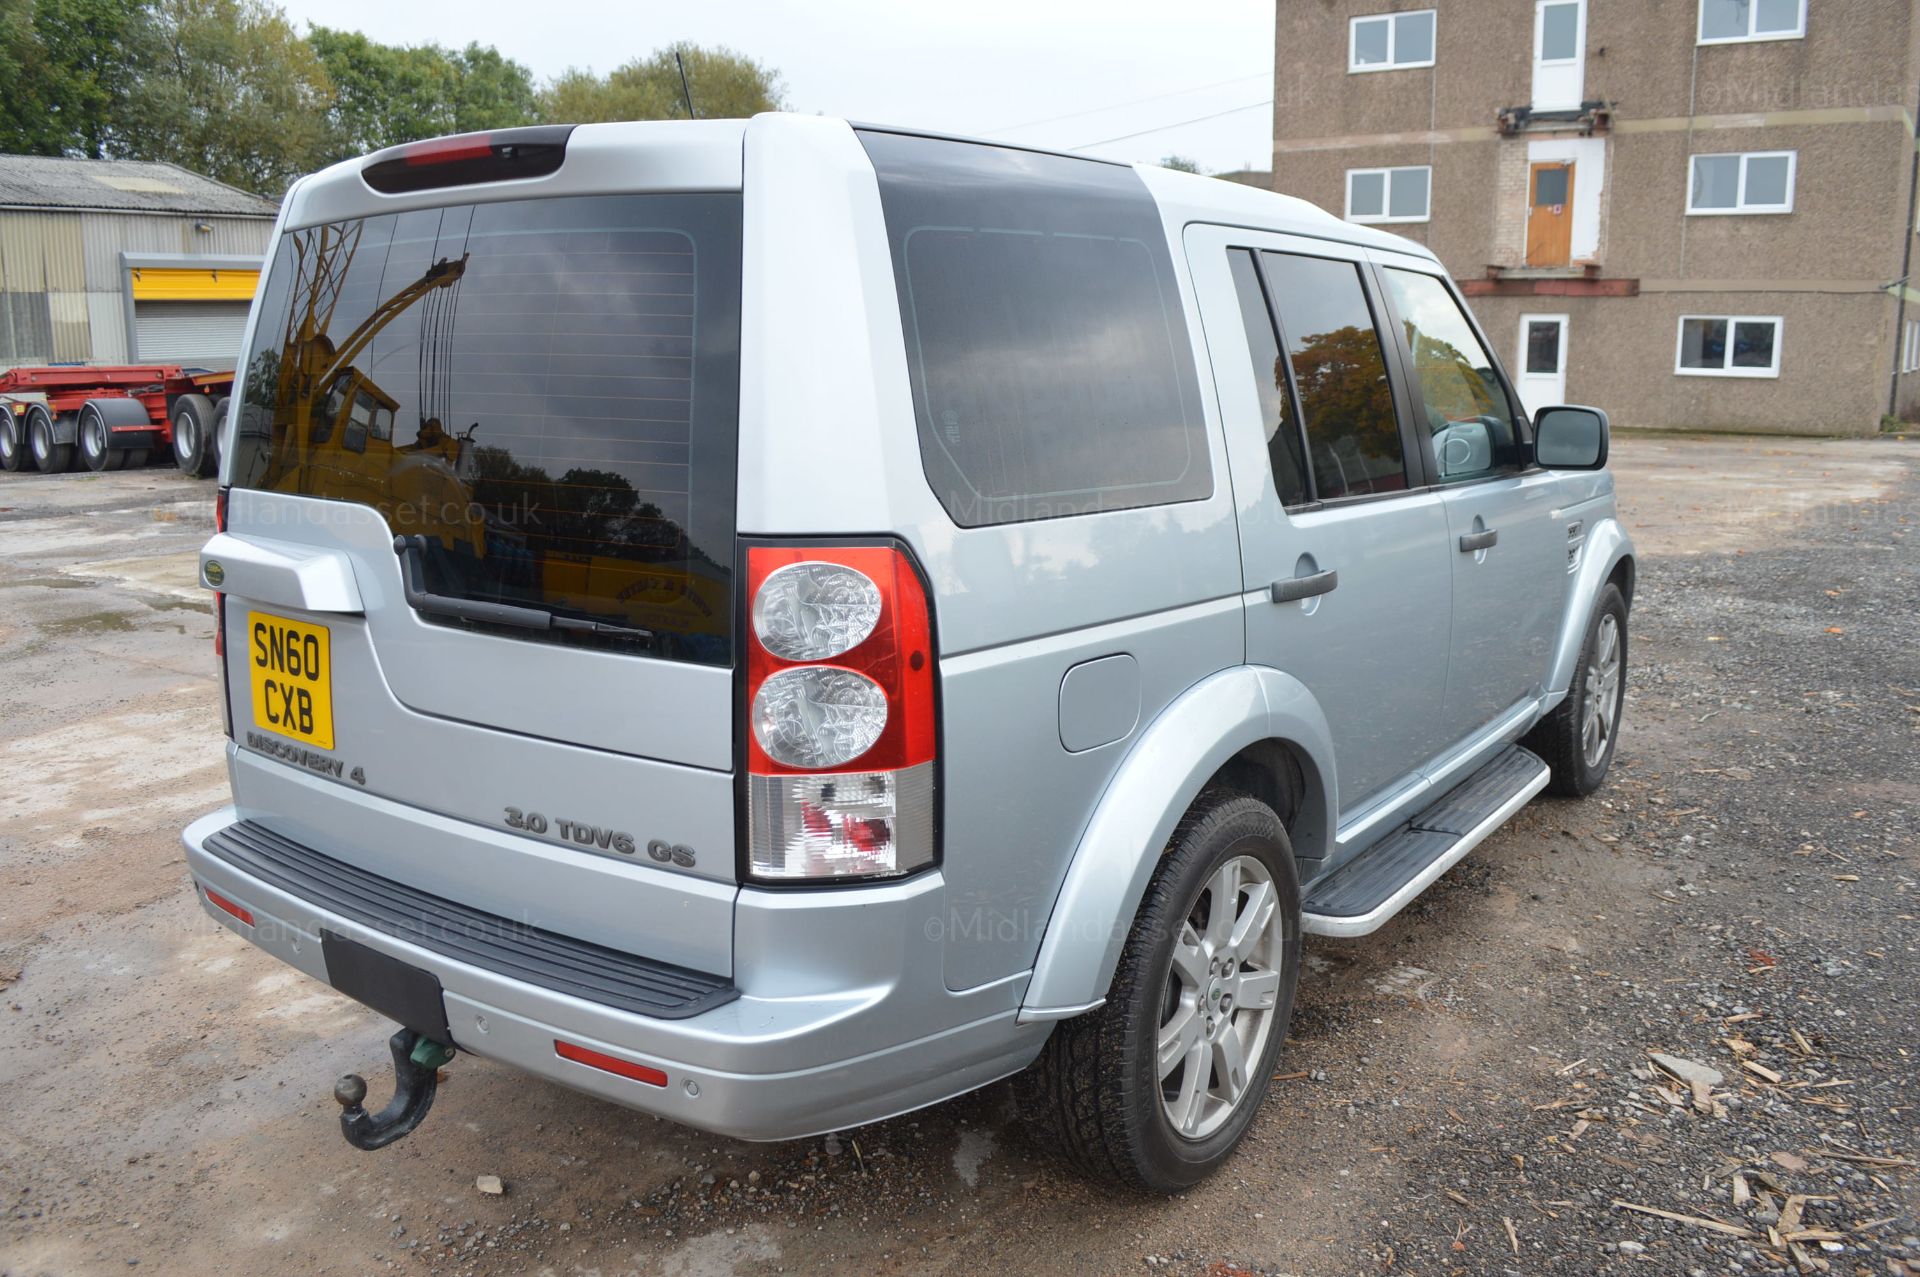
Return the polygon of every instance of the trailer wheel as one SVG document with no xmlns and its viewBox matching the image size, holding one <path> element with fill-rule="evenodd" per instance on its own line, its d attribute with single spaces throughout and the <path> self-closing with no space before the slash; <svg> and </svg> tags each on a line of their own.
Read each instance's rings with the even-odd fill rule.
<svg viewBox="0 0 1920 1277">
<path fill-rule="evenodd" d="M 0 470 L 11 473 L 27 468 L 29 454 L 25 442 L 22 418 L 15 416 L 10 408 L 0 407 Z"/>
<path fill-rule="evenodd" d="M 213 412 L 211 430 L 211 449 L 214 459 L 214 467 L 217 472 L 224 453 L 224 436 L 226 429 L 229 406 L 229 397 L 223 395 L 213 399 Z"/>
<path fill-rule="evenodd" d="M 66 471 L 71 465 L 73 446 L 69 443 L 56 443 L 52 415 L 44 405 L 36 404 L 29 408 L 26 419 L 26 430 L 29 449 L 38 470 L 43 473 L 56 473 Z"/>
<path fill-rule="evenodd" d="M 214 426 L 216 420 L 214 404 L 203 394 L 188 394 L 177 397 L 173 409 L 173 447 L 176 466 L 184 473 L 197 478 L 209 477 L 217 467 L 215 449 L 217 436 Z"/>
<path fill-rule="evenodd" d="M 77 428 L 81 457 L 87 469 L 94 472 L 118 470 L 124 461 L 125 451 L 111 447 L 111 436 L 103 415 L 90 403 L 81 408 Z"/>
<path fill-rule="evenodd" d="M 145 467 L 148 463 L 151 453 L 151 447 L 138 447 L 125 450 L 123 464 L 126 469 L 137 469 Z"/>
</svg>

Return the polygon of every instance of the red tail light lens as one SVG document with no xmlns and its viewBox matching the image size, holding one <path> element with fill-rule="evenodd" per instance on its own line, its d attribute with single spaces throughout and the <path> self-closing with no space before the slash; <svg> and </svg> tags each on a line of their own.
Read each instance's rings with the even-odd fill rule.
<svg viewBox="0 0 1920 1277">
<path fill-rule="evenodd" d="M 936 859 L 933 823 L 936 743 L 934 653 L 926 590 L 903 545 L 892 543 L 829 546 L 749 545 L 744 578 L 749 599 L 745 689 L 747 777 L 746 876 L 764 882 L 840 881 L 905 875 L 926 867 Z"/>
</svg>

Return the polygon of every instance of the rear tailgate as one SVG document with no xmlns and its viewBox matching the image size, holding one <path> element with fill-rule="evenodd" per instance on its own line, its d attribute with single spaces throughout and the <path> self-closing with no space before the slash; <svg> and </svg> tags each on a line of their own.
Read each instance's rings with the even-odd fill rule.
<svg viewBox="0 0 1920 1277">
<path fill-rule="evenodd" d="M 256 306 L 224 478 L 229 484 L 226 530 L 206 548 L 223 586 L 236 804 L 246 818 L 372 873 L 505 918 L 712 973 L 730 970 L 734 841 L 732 647 L 734 451 L 737 432 L 740 194 L 714 191 L 715 157 L 655 156 L 643 194 L 619 194 L 652 136 L 642 125 L 575 130 L 557 173 L 512 183 L 514 199 L 483 186 L 380 197 L 348 165 L 296 191 Z M 738 126 L 708 133 L 738 183 Z M 675 189 L 675 163 L 697 175 L 696 190 Z"/>
</svg>

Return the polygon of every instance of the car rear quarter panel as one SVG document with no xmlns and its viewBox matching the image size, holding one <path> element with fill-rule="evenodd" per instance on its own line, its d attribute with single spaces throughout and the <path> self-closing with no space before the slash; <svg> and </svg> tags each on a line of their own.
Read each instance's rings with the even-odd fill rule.
<svg viewBox="0 0 1920 1277">
<path fill-rule="evenodd" d="M 1133 739 L 1181 692 L 1245 655 L 1237 539 L 1226 460 L 1211 397 L 1201 377 L 1213 487 L 1204 501 L 989 527 L 958 528 L 939 504 L 922 471 L 901 323 L 877 178 L 853 130 L 842 122 L 785 116 L 756 118 L 746 133 L 740 529 L 746 535 L 896 534 L 910 545 L 932 582 L 940 663 L 943 876 L 948 890 L 944 965 L 948 988 L 968 988 L 1024 971 L 1032 964 L 1073 850 Z M 1105 745 L 1069 754 L 1059 736 L 1061 679 L 1078 662 L 1121 653 L 1134 655 L 1140 670 L 1140 714 L 1133 733 Z M 1201 332 L 1189 288 L 1176 262 L 1190 340 Z"/>
</svg>

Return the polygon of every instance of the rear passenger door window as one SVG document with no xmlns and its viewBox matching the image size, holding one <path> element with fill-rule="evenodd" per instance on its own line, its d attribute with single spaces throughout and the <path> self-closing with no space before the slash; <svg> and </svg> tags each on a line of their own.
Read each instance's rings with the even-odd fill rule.
<svg viewBox="0 0 1920 1277">
<path fill-rule="evenodd" d="M 1316 499 L 1329 500 L 1406 490 L 1409 486 L 1408 461 L 1396 414 L 1384 346 L 1357 263 L 1271 251 L 1261 253 L 1264 273 L 1284 342 L 1299 405 L 1307 466 Z"/>
<path fill-rule="evenodd" d="M 1430 437 L 1440 482 L 1471 480 L 1519 467 L 1520 451 L 1512 407 L 1492 357 L 1447 286 L 1436 276 L 1390 267 L 1380 272 L 1403 332 L 1412 369 L 1416 408 Z"/>
</svg>

